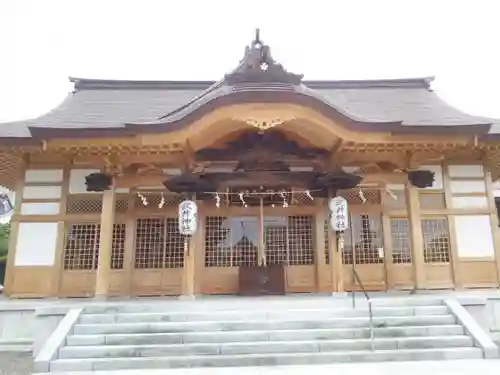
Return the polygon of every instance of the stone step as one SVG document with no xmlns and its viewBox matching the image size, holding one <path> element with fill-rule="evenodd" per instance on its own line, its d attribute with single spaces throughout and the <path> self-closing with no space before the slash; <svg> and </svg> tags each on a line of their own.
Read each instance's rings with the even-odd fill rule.
<svg viewBox="0 0 500 375">
<path fill-rule="evenodd" d="M 336 317 L 364 317 L 368 316 L 369 312 L 367 308 L 351 309 L 340 309 L 299 309 L 279 311 L 273 310 L 234 310 L 202 312 L 195 311 L 189 312 L 162 312 L 98 314 L 83 314 L 80 318 L 80 323 L 84 324 L 107 323 L 152 322 L 174 322 L 197 321 L 230 321 L 252 319 L 250 320 L 300 319 L 306 317 L 309 319 L 326 319 Z M 446 306 L 397 306 L 395 307 L 377 307 L 373 309 L 373 316 L 383 317 L 400 316 L 425 315 L 440 315 L 447 314 L 448 310 Z"/>
<path fill-rule="evenodd" d="M 82 335 L 71 335 L 67 337 L 66 345 L 71 346 L 100 345 L 129 345 L 162 344 L 201 343 L 235 342 L 252 341 L 275 341 L 324 340 L 355 338 L 370 338 L 369 328 L 343 328 L 327 329 L 247 331 L 232 331 L 169 333 L 110 334 Z M 433 325 L 431 326 L 411 326 L 378 328 L 374 329 L 374 337 L 413 337 L 436 336 L 448 336 L 464 335 L 464 328 L 459 325 Z"/>
<path fill-rule="evenodd" d="M 363 350 L 371 350 L 371 339 L 351 339 L 346 340 L 300 341 L 293 341 L 281 342 L 277 341 L 259 342 L 246 342 L 191 344 L 163 345 L 124 345 L 78 346 L 62 347 L 59 352 L 59 358 L 93 358 L 150 357 L 198 355 L 224 355 L 290 353 L 306 353 Z M 423 349 L 453 347 L 473 347 L 472 338 L 464 336 L 426 337 L 388 338 L 374 340 L 374 346 L 376 350 L 410 349 Z"/>
<path fill-rule="evenodd" d="M 124 333 L 146 333 L 179 332 L 220 331 L 268 330 L 299 329 L 303 329 L 365 327 L 369 326 L 370 321 L 368 317 L 357 317 L 355 318 L 336 318 L 321 320 L 308 320 L 304 319 L 298 320 L 255 321 L 251 320 L 222 322 L 218 321 L 180 322 L 148 323 L 124 323 L 102 324 L 79 324 L 75 325 L 73 334 L 101 334 Z M 451 315 L 431 315 L 427 316 L 389 317 L 374 317 L 373 322 L 375 327 L 396 326 L 411 326 L 455 324 L 455 318 Z"/>
<path fill-rule="evenodd" d="M 379 350 L 375 351 L 354 351 L 307 353 L 287 353 L 271 354 L 188 356 L 154 357 L 112 358 L 58 359 L 52 362 L 50 366 L 50 372 L 63 371 L 87 371 L 137 369 L 166 369 L 170 368 L 248 366 L 264 366 L 322 364 L 345 362 L 396 361 L 460 359 L 475 359 L 482 358 L 482 351 L 477 348 L 469 347 L 465 348 L 414 349 Z"/>
<path fill-rule="evenodd" d="M 321 309 L 350 308 L 352 304 L 350 297 L 350 293 L 346 293 L 345 297 L 328 299 L 324 297 L 315 298 L 311 296 L 300 298 L 291 298 L 287 299 L 268 297 L 253 297 L 246 299 L 242 297 L 235 298 L 209 299 L 200 298 L 194 301 L 182 301 L 174 300 L 166 302 L 162 300 L 151 300 L 147 303 L 140 304 L 132 302 L 123 302 L 111 306 L 110 302 L 84 307 L 84 314 L 132 313 L 175 312 L 183 312 L 195 310 L 201 312 L 209 312 L 229 310 L 238 310 L 242 311 L 253 310 L 286 310 L 303 308 L 308 309 Z M 404 297 L 372 298 L 372 304 L 376 307 L 400 307 L 423 306 L 444 306 L 443 299 L 438 297 L 413 296 L 415 297 Z M 361 307 L 367 306 L 367 302 L 361 293 L 357 293 L 356 306 Z"/>
</svg>

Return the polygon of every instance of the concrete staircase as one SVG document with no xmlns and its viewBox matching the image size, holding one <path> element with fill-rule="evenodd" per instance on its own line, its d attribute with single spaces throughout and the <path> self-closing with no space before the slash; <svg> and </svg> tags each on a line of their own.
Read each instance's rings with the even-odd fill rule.
<svg viewBox="0 0 500 375">
<path fill-rule="evenodd" d="M 375 301 L 373 309 L 374 321 L 375 350 L 371 351 L 368 311 L 365 305 L 354 310 L 347 307 L 339 308 L 332 302 L 331 307 L 323 306 L 295 309 L 289 306 L 283 308 L 261 309 L 263 305 L 242 307 L 221 309 L 192 309 L 166 312 L 164 307 L 139 305 L 115 307 L 94 307 L 85 309 L 54 360 L 50 361 L 50 371 L 82 371 L 167 368 L 315 364 L 346 362 L 426 360 L 483 358 L 482 349 L 474 347 L 472 338 L 466 335 L 463 328 L 440 300 L 416 298 Z"/>
</svg>

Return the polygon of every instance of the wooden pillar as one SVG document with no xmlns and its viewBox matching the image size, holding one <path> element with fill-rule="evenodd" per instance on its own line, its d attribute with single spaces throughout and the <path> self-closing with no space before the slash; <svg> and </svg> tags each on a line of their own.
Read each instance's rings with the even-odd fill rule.
<svg viewBox="0 0 500 375">
<path fill-rule="evenodd" d="M 69 184 L 71 167 L 71 163 L 69 163 L 63 167 L 63 178 L 61 190 L 60 207 L 60 211 L 57 230 L 58 236 L 56 244 L 55 260 L 53 268 L 51 294 L 53 296 L 58 296 L 61 284 L 61 279 L 63 271 L 63 266 L 64 252 L 66 237 L 66 226 L 65 217 L 67 208 L 67 204 L 69 192 Z"/>
<path fill-rule="evenodd" d="M 19 216 L 21 207 L 24 185 L 26 165 L 27 163 L 25 159 L 23 159 L 23 166 L 21 170 L 21 175 L 15 185 L 15 193 L 13 205 L 13 213 L 10 225 L 10 233 L 9 237 L 7 261 L 6 266 L 4 282 L 4 294 L 8 296 L 12 294 L 13 285 L 15 274 L 15 257 L 19 227 Z"/>
<path fill-rule="evenodd" d="M 95 295 L 97 297 L 107 297 L 109 289 L 111 261 L 113 230 L 115 219 L 115 192 L 114 185 L 103 193 L 103 198 L 100 228 L 99 257 L 98 255 L 98 266 L 96 278 Z"/>
<path fill-rule="evenodd" d="M 450 251 L 450 258 L 452 269 L 454 285 L 455 288 L 459 288 L 463 286 L 462 284 L 460 272 L 460 266 L 458 254 L 458 248 L 455 224 L 455 215 L 451 214 L 446 215 L 448 226 L 449 237 Z M 454 207 L 452 202 L 453 198 L 451 190 L 451 179 L 449 175 L 449 169 L 447 165 L 442 165 L 443 180 L 443 184 L 445 199 L 446 209 L 448 213 Z"/>
<path fill-rule="evenodd" d="M 419 202 L 419 192 L 417 188 L 413 186 L 408 182 L 405 187 L 406 202 L 409 222 L 410 232 L 413 271 L 414 277 L 415 289 L 424 289 L 425 285 L 425 275 L 424 252 L 424 248 L 421 224 Z"/>
<path fill-rule="evenodd" d="M 330 265 L 332 276 L 332 292 L 344 292 L 344 283 L 343 264 L 341 251 L 338 246 L 338 237 L 336 232 L 330 229 L 329 231 L 330 235 Z"/>
<path fill-rule="evenodd" d="M 391 197 L 389 197 L 387 192 L 383 190 L 381 193 L 382 215 L 382 224 L 383 246 L 384 263 L 385 273 L 386 291 L 389 290 L 394 289 L 396 285 L 395 274 L 395 270 L 393 260 L 392 231 L 391 224 L 391 218 L 387 211 L 390 210 L 390 206 L 388 203 L 388 199 L 394 199 Z"/>
<path fill-rule="evenodd" d="M 385 272 L 386 290 L 395 289 L 396 284 L 393 259 L 393 253 L 391 231 L 391 219 L 389 215 L 385 212 L 383 212 L 382 217 L 383 242 L 384 264 Z"/>
<path fill-rule="evenodd" d="M 205 252 L 206 222 L 206 215 L 202 208 L 201 214 L 198 219 L 198 229 L 196 235 L 197 239 L 195 243 L 194 260 L 194 291 L 195 295 L 202 293 L 203 272 L 205 268 Z"/>
<path fill-rule="evenodd" d="M 126 214 L 125 229 L 124 259 L 123 264 L 123 272 L 124 282 L 122 292 L 124 295 L 129 296 L 133 294 L 132 283 L 133 272 L 135 267 L 134 263 L 135 257 L 135 237 L 136 223 L 135 212 L 136 192 L 134 189 L 130 189 L 128 199 L 128 205 Z"/>
<path fill-rule="evenodd" d="M 495 254 L 495 262 L 497 277 L 497 282 L 500 286 L 500 235 L 499 222 L 498 215 L 496 209 L 492 177 L 491 176 L 491 172 L 486 172 L 486 188 L 488 200 L 488 205 L 490 212 L 490 220 L 493 239 Z"/>
<path fill-rule="evenodd" d="M 196 290 L 196 268 L 197 258 L 199 258 L 200 250 L 205 222 L 201 212 L 202 202 L 198 201 L 197 203 L 198 207 L 198 217 L 197 230 L 193 236 L 185 238 L 185 248 L 183 269 L 182 290 L 182 296 L 188 298 L 194 298 Z"/>
<path fill-rule="evenodd" d="M 317 211 L 315 217 L 315 248 L 316 254 L 315 258 L 316 276 L 316 284 L 318 292 L 328 292 L 327 283 L 328 269 L 327 267 L 325 253 L 325 232 L 326 208 L 324 199 L 317 199 L 316 206 L 317 204 Z"/>
</svg>

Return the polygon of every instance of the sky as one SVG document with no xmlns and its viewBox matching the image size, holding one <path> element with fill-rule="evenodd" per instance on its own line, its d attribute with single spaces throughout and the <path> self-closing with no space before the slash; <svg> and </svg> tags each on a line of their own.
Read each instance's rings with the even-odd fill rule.
<svg viewBox="0 0 500 375">
<path fill-rule="evenodd" d="M 273 57 L 291 72 L 304 74 L 306 79 L 366 79 L 435 76 L 434 88 L 441 97 L 453 106 L 471 114 L 500 118 L 500 0 L 306 0 L 261 0 L 243 1 L 205 0 L 84 0 L 0 0 L 0 122 L 18 120 L 39 116 L 57 106 L 72 89 L 67 77 L 111 79 L 164 80 L 216 80 L 236 66 L 243 54 L 245 46 L 251 42 L 256 27 L 260 27 L 262 40 L 271 47 Z"/>
</svg>

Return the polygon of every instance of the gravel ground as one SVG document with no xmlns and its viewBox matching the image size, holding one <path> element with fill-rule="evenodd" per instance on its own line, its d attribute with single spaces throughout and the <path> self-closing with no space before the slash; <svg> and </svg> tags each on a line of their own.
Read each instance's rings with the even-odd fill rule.
<svg viewBox="0 0 500 375">
<path fill-rule="evenodd" d="M 31 375 L 33 370 L 33 356 L 29 353 L 0 353 L 0 375 Z"/>
</svg>

